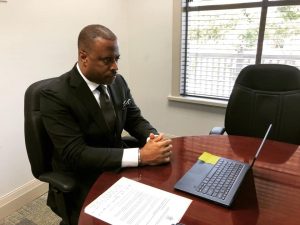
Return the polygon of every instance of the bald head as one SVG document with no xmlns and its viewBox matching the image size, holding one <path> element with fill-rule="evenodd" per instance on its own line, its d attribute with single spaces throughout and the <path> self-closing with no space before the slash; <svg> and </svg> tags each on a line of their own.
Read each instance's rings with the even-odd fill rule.
<svg viewBox="0 0 300 225">
<path fill-rule="evenodd" d="M 96 24 L 92 24 L 94 25 L 89 25 L 83 28 L 80 33 L 78 39 L 78 49 L 79 51 L 83 50 L 88 52 L 89 50 L 90 52 L 91 47 L 94 42 L 94 40 L 98 38 L 102 38 L 107 40 L 111 40 L 113 41 L 117 39 L 116 35 L 109 29 L 107 27 L 100 25 Z"/>
</svg>

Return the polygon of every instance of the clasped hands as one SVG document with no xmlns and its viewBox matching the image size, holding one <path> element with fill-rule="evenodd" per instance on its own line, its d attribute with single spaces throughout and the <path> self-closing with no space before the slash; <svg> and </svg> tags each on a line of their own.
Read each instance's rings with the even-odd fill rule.
<svg viewBox="0 0 300 225">
<path fill-rule="evenodd" d="M 170 162 L 171 159 L 172 149 L 171 139 L 164 137 L 164 134 L 154 135 L 152 132 L 149 136 L 149 140 L 147 142 L 140 150 L 140 155 L 141 165 L 157 165 Z"/>
</svg>

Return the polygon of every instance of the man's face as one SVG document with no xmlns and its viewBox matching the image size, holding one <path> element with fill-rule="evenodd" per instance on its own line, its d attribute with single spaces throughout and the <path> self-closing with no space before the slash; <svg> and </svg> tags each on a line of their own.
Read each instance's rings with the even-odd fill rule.
<svg viewBox="0 0 300 225">
<path fill-rule="evenodd" d="M 117 40 L 111 41 L 113 40 L 108 40 L 101 38 L 96 38 L 91 45 L 91 49 L 87 52 L 81 50 L 79 53 L 81 69 L 86 78 L 91 81 L 100 84 L 111 84 L 115 79 L 118 68 L 118 60 L 120 56 L 119 51 Z"/>
</svg>

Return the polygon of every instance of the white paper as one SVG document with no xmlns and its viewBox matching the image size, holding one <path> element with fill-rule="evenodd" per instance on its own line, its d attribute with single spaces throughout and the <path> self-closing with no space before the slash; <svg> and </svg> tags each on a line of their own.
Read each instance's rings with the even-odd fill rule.
<svg viewBox="0 0 300 225">
<path fill-rule="evenodd" d="M 169 225 L 178 223 L 193 200 L 191 200 L 141 183 L 122 177 L 107 190 L 85 208 L 84 212 L 111 224 L 122 225 Z"/>
</svg>

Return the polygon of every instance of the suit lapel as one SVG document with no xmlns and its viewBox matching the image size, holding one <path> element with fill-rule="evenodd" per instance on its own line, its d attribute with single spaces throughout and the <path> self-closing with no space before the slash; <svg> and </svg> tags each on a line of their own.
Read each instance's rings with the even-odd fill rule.
<svg viewBox="0 0 300 225">
<path fill-rule="evenodd" d="M 76 67 L 74 67 L 71 72 L 70 81 L 70 85 L 74 90 L 74 94 L 81 102 L 87 109 L 87 110 L 92 116 L 98 126 L 102 129 L 105 127 L 105 129 L 109 129 L 106 123 L 100 108 L 93 94 L 79 73 Z"/>
</svg>

